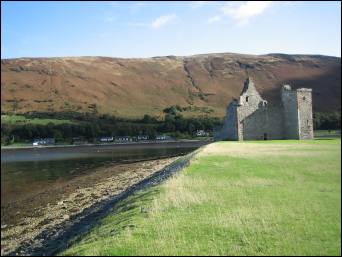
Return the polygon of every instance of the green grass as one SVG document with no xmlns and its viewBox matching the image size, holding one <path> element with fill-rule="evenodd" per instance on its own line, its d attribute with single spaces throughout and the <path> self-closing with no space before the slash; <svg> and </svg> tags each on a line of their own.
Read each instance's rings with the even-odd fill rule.
<svg viewBox="0 0 342 257">
<path fill-rule="evenodd" d="M 28 146 L 32 146 L 32 142 L 21 142 L 17 143 L 13 143 L 7 146 L 1 146 L 1 148 L 8 148 L 15 147 Z"/>
<path fill-rule="evenodd" d="M 27 118 L 21 115 L 1 115 L 1 123 L 14 124 L 20 125 L 25 124 L 36 124 L 45 125 L 51 122 L 51 123 L 56 124 L 63 124 L 67 123 L 69 124 L 73 123 L 72 121 L 63 119 L 51 119 L 31 118 Z"/>
<path fill-rule="evenodd" d="M 341 140 L 327 140 L 297 141 L 296 140 L 248 142 L 219 142 L 206 146 L 183 172 L 160 185 L 137 193 L 121 203 L 119 207 L 103 220 L 82 239 L 73 243 L 62 255 L 341 255 Z"/>
</svg>

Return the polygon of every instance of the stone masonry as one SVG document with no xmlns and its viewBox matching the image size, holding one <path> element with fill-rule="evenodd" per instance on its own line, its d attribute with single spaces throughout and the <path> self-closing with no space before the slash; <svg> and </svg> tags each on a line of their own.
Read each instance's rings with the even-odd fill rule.
<svg viewBox="0 0 342 257">
<path fill-rule="evenodd" d="M 312 103 L 312 89 L 302 88 L 293 91 L 289 85 L 284 85 L 281 92 L 281 102 L 276 104 L 270 105 L 267 101 L 262 98 L 256 89 L 251 78 L 248 78 L 245 82 L 242 92 L 239 99 L 235 99 L 228 105 L 223 126 L 220 131 L 215 132 L 215 140 L 257 140 L 280 139 L 313 139 Z"/>
</svg>

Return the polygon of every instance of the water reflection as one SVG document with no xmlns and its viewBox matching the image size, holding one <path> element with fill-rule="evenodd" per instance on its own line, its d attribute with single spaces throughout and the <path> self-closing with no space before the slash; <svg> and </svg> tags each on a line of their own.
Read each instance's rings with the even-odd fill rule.
<svg viewBox="0 0 342 257">
<path fill-rule="evenodd" d="M 29 192 L 38 191 L 60 182 L 69 180 L 77 176 L 88 173 L 98 167 L 120 163 L 130 162 L 143 159 L 152 159 L 161 157 L 181 155 L 185 154 L 197 148 L 197 145 L 187 145 L 183 146 L 177 145 L 171 145 L 162 148 L 157 146 L 147 147 L 130 147 L 126 148 L 100 147 L 89 147 L 41 149 L 20 149 L 1 152 L 1 200 L 2 204 L 23 197 Z"/>
</svg>

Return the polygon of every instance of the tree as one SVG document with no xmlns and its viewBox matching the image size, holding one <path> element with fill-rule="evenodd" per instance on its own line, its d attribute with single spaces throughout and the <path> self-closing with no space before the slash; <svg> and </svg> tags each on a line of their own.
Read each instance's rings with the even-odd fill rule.
<svg viewBox="0 0 342 257">
<path fill-rule="evenodd" d="M 175 106 L 170 106 L 172 107 L 165 108 L 163 111 L 164 113 L 174 115 L 176 114 L 178 110 Z"/>
<path fill-rule="evenodd" d="M 148 128 L 147 134 L 149 138 L 149 139 L 154 140 L 156 137 L 156 131 L 155 130 L 150 128 L 149 130 Z"/>
<path fill-rule="evenodd" d="M 158 121 L 153 117 L 147 114 L 145 114 L 142 120 L 141 121 L 141 122 L 146 123 L 154 123 Z"/>
<path fill-rule="evenodd" d="M 314 129 L 316 130 L 319 129 L 341 129 L 341 113 L 339 112 L 325 113 L 317 112 L 313 114 Z"/>
<path fill-rule="evenodd" d="M 188 133 L 191 135 L 193 135 L 196 129 L 194 125 L 192 124 L 194 123 L 190 123 L 188 127 Z"/>
<path fill-rule="evenodd" d="M 167 113 L 165 116 L 165 122 L 169 122 L 174 123 L 175 121 L 175 116 L 171 114 Z"/>
<path fill-rule="evenodd" d="M 56 141 L 62 141 L 63 140 L 63 136 L 60 130 L 54 129 L 53 132 L 53 137 L 54 137 Z"/>
</svg>

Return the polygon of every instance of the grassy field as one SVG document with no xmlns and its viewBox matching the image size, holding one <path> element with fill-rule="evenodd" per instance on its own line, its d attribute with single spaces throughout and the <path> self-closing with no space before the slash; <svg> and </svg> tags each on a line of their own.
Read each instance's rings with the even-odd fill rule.
<svg viewBox="0 0 342 257">
<path fill-rule="evenodd" d="M 25 124 L 36 124 L 45 125 L 51 122 L 51 123 L 56 124 L 66 124 L 66 123 L 70 124 L 73 122 L 69 120 L 57 119 L 50 119 L 32 118 L 27 118 L 21 115 L 1 115 L 1 123 L 14 124 L 20 125 Z"/>
<path fill-rule="evenodd" d="M 71 245 L 62 255 L 341 255 L 341 142 L 339 138 L 333 140 L 238 142 L 220 142 L 208 145 L 199 152 L 188 168 L 163 184 L 135 194 L 120 204 L 119 208 L 100 222 L 89 234 Z"/>
</svg>

